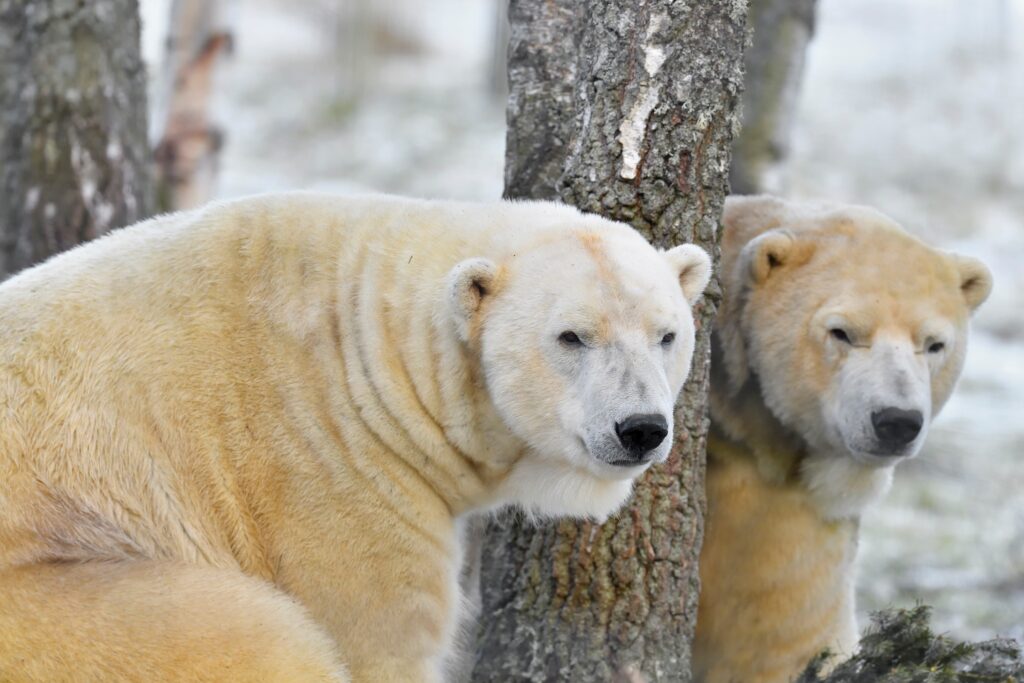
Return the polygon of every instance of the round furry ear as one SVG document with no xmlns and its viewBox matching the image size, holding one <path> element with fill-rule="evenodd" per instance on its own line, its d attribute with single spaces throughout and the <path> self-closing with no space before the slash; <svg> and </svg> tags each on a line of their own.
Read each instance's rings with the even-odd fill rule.
<svg viewBox="0 0 1024 683">
<path fill-rule="evenodd" d="M 991 292 L 993 285 L 992 274 L 985 264 L 976 258 L 953 254 L 953 258 L 960 275 L 960 287 L 969 308 L 973 311 L 985 301 Z"/>
<path fill-rule="evenodd" d="M 743 248 L 740 258 L 742 266 L 753 281 L 758 284 L 765 282 L 775 269 L 783 265 L 788 261 L 793 250 L 795 239 L 791 232 L 781 229 L 774 229 L 763 233 L 753 239 Z"/>
<path fill-rule="evenodd" d="M 712 272 L 712 263 L 708 253 L 696 245 L 688 244 L 682 244 L 663 253 L 669 264 L 678 275 L 680 285 L 687 301 L 692 307 L 698 301 L 709 283 Z"/>
<path fill-rule="evenodd" d="M 468 341 L 474 332 L 474 323 L 485 298 L 492 293 L 493 286 L 499 269 L 494 262 L 485 258 L 471 258 L 458 263 L 449 273 L 446 278 L 446 286 L 449 310 L 452 315 L 460 338 L 464 341 Z"/>
</svg>

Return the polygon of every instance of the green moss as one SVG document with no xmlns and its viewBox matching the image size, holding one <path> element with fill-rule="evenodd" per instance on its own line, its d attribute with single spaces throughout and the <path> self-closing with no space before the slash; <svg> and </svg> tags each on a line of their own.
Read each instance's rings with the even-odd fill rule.
<svg viewBox="0 0 1024 683">
<path fill-rule="evenodd" d="M 958 642 L 933 632 L 929 625 L 930 607 L 921 605 L 910 609 L 895 609 L 874 613 L 871 625 L 863 637 L 857 654 L 839 665 L 827 675 L 820 673 L 828 653 L 819 656 L 798 679 L 796 683 L 1024 683 L 1024 659 L 1019 645 L 1013 640 L 995 640 L 976 643 Z"/>
</svg>

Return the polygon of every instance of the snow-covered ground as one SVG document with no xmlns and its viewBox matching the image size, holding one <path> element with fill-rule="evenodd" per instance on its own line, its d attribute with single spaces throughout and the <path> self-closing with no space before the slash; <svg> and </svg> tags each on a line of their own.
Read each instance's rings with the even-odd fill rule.
<svg viewBox="0 0 1024 683">
<path fill-rule="evenodd" d="M 977 317 L 965 372 L 958 390 L 934 426 L 925 453 L 901 469 L 888 500 L 868 515 L 862 525 L 861 605 L 865 610 L 919 599 L 934 605 L 938 628 L 975 639 L 1000 633 L 1024 638 L 1024 301 L 1024 30 L 1024 0 L 822 0 L 790 161 L 779 177 L 780 191 L 795 197 L 823 197 L 875 205 L 932 242 L 982 257 L 995 271 L 996 291 Z M 501 193 L 505 125 L 503 103 L 489 90 L 496 0 L 389 0 L 361 5 L 362 0 L 235 0 L 227 5 L 237 50 L 218 73 L 217 117 L 227 132 L 218 193 L 222 197 L 299 187 L 345 191 L 374 190 L 433 197 L 494 198 Z M 151 60 L 159 57 L 168 0 L 143 0 L 146 51 Z M 362 32 L 345 31 L 340 15 L 373 5 L 378 19 Z"/>
</svg>

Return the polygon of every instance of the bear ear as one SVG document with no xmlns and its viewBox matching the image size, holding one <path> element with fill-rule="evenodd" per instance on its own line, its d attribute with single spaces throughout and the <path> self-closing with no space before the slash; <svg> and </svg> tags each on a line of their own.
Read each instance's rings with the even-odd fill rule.
<svg viewBox="0 0 1024 683">
<path fill-rule="evenodd" d="M 763 233 L 750 241 L 743 249 L 740 256 L 741 266 L 745 271 L 750 280 L 757 284 L 762 284 L 780 267 L 786 264 L 794 251 L 795 239 L 792 233 L 783 229 L 774 229 Z"/>
<path fill-rule="evenodd" d="M 796 237 L 790 231 L 779 228 L 771 228 L 755 236 L 740 248 L 735 242 L 728 243 L 724 241 L 737 235 L 723 235 L 723 257 L 728 269 L 723 275 L 725 295 L 715 322 L 715 341 L 721 354 L 720 369 L 725 372 L 728 381 L 727 388 L 729 395 L 734 396 L 740 391 L 750 377 L 745 336 L 742 322 L 746 299 L 745 292 L 752 283 L 758 285 L 763 283 L 779 269 L 788 263 L 797 261 Z M 737 249 L 739 253 L 730 262 L 728 248 Z M 750 203 L 757 206 L 767 198 L 752 198 Z"/>
<path fill-rule="evenodd" d="M 953 254 L 954 261 L 960 276 L 960 288 L 971 311 L 977 309 L 987 298 L 991 292 L 993 285 L 992 274 L 985 264 L 976 258 Z"/>
<path fill-rule="evenodd" d="M 666 251 L 664 255 L 670 266 L 677 274 L 685 298 L 691 306 L 695 305 L 700 298 L 709 283 L 712 272 L 712 263 L 708 253 L 696 245 L 688 244 L 683 244 Z"/>
<path fill-rule="evenodd" d="M 484 258 L 470 258 L 459 263 L 447 274 L 446 285 L 449 310 L 453 317 L 460 339 L 465 342 L 469 340 L 473 332 L 473 324 L 486 297 L 492 294 L 498 271 L 497 265 L 491 260 Z"/>
</svg>

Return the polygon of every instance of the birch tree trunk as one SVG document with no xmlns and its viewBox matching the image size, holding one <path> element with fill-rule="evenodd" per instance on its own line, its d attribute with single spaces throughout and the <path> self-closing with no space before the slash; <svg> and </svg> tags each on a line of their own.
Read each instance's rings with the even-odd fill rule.
<svg viewBox="0 0 1024 683">
<path fill-rule="evenodd" d="M 630 4 L 608 0 L 511 0 L 510 89 L 505 195 L 512 197 L 558 198 L 583 209 L 632 224 L 659 247 L 694 241 L 717 257 L 718 227 L 727 184 L 730 151 L 741 89 L 746 7 L 743 0 L 652 0 Z M 627 508 L 605 524 L 565 522 L 535 526 L 510 522 L 490 526 L 483 551 L 481 628 L 473 677 L 475 681 L 684 681 L 689 679 L 689 645 L 693 634 L 698 590 L 697 561 L 702 534 L 703 484 L 710 322 L 721 292 L 715 283 L 696 310 L 698 337 L 692 372 L 678 406 L 676 443 L 668 462 L 645 475 Z"/>
<path fill-rule="evenodd" d="M 172 3 L 166 58 L 156 92 L 153 118 L 160 135 L 154 151 L 158 210 L 173 211 L 197 207 L 213 198 L 223 131 L 211 121 L 215 68 L 220 56 L 230 51 L 233 38 L 225 27 L 219 0 L 176 0 Z"/>
<path fill-rule="evenodd" d="M 60 251 L 147 216 L 151 210 L 152 198 L 146 126 L 145 73 L 139 46 L 140 25 L 136 0 L 0 0 L 0 241 L 0 279 Z"/>
<path fill-rule="evenodd" d="M 791 133 L 799 95 L 807 48 L 813 36 L 816 0 L 750 0 L 749 20 L 752 27 L 752 43 L 745 56 L 746 72 L 741 131 L 733 145 L 733 156 L 730 172 L 731 192 L 737 194 L 751 194 L 782 191 L 775 172 L 788 155 Z"/>
</svg>

